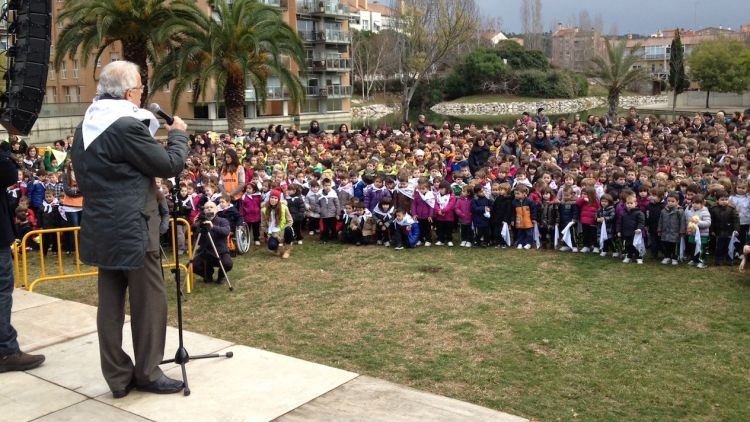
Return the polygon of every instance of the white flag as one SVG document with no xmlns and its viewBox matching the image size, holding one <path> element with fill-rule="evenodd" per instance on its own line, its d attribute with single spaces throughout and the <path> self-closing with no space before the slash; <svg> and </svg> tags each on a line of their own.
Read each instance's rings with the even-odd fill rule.
<svg viewBox="0 0 750 422">
<path fill-rule="evenodd" d="M 643 239 L 643 237 L 642 232 L 640 233 L 635 234 L 633 241 L 633 245 L 634 247 L 638 252 L 640 257 L 644 256 L 645 250 L 646 250 L 645 243 Z"/>
<path fill-rule="evenodd" d="M 685 255 L 685 251 L 686 247 L 685 243 L 685 239 L 683 236 L 680 240 L 679 253 L 678 259 L 682 261 L 683 260 L 686 258 Z"/>
<path fill-rule="evenodd" d="M 558 246 L 560 233 L 559 228 L 559 224 L 556 224 L 555 226 L 554 241 L 554 249 L 557 249 Z"/>
<path fill-rule="evenodd" d="M 733 260 L 735 256 L 736 246 L 735 246 L 738 242 L 739 244 L 739 239 L 737 235 L 737 232 L 733 232 L 732 236 L 730 240 L 728 251 L 728 255 L 731 261 L 732 260 Z"/>
<path fill-rule="evenodd" d="M 604 252 L 605 242 L 609 239 L 606 227 L 606 223 L 602 222 L 600 229 L 599 243 L 599 247 L 602 252 Z"/>
<path fill-rule="evenodd" d="M 698 230 L 696 230 L 695 239 L 695 250 L 694 255 L 699 255 L 701 251 L 702 242 L 700 234 Z"/>
<path fill-rule="evenodd" d="M 572 239 L 572 235 L 570 231 L 574 224 L 573 220 L 562 230 L 562 237 L 563 241 L 568 247 L 572 249 L 573 247 Z"/>
<path fill-rule="evenodd" d="M 510 230 L 507 222 L 503 222 L 503 225 L 501 231 L 501 236 L 502 238 L 505 242 L 507 246 L 511 246 L 511 241 Z"/>
<path fill-rule="evenodd" d="M 540 249 L 541 245 L 540 233 L 539 231 L 537 222 L 534 222 L 533 233 L 533 239 L 535 243 L 536 247 L 536 249 Z"/>
</svg>

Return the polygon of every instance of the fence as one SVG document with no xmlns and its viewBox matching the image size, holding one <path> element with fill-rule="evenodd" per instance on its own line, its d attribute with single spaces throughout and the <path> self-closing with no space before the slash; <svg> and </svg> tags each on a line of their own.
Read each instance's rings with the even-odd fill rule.
<svg viewBox="0 0 750 422">
<path fill-rule="evenodd" d="M 79 253 L 78 233 L 81 227 L 67 227 L 65 228 L 35 230 L 26 234 L 19 244 L 14 244 L 13 249 L 15 278 L 17 287 L 22 286 L 29 291 L 33 290 L 38 283 L 92 276 L 98 275 L 97 268 L 90 269 L 82 268 Z M 175 268 L 177 249 L 176 224 L 186 225 L 187 264 L 180 263 L 180 268 L 183 272 L 187 294 L 191 293 L 194 281 L 192 273 L 189 269 L 193 254 L 192 245 L 190 241 L 192 234 L 190 224 L 182 218 L 175 220 L 171 219 L 171 235 L 172 254 L 171 261 L 162 263 L 163 269 L 170 269 Z M 73 235 L 75 271 L 66 271 L 63 261 L 62 238 L 70 233 Z M 39 250 L 38 255 L 40 272 L 39 277 L 30 280 L 29 271 L 29 253 L 28 248 L 37 236 L 39 240 Z M 54 234 L 57 251 L 56 259 L 48 258 L 44 252 L 48 246 L 44 242 L 45 234 Z M 56 272 L 50 271 L 47 263 L 54 260 L 57 264 Z"/>
</svg>

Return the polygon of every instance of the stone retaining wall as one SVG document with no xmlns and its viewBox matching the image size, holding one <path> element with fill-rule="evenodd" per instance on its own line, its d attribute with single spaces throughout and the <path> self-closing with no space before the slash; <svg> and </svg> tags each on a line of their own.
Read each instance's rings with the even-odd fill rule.
<svg viewBox="0 0 750 422">
<path fill-rule="evenodd" d="M 583 98 L 556 100 L 541 100 L 534 102 L 485 103 L 472 104 L 450 103 L 440 103 L 432 107 L 433 112 L 440 114 L 456 116 L 471 115 L 487 115 L 520 114 L 526 111 L 533 115 L 539 107 L 544 107 L 547 114 L 567 114 L 607 106 L 606 97 L 581 97 Z M 639 107 L 647 105 L 662 104 L 666 105 L 668 101 L 668 96 L 622 96 L 620 100 L 620 107 L 628 107 L 632 106 Z"/>
<path fill-rule="evenodd" d="M 352 107 L 352 117 L 356 119 L 378 119 L 393 113 L 400 112 L 400 105 L 394 105 L 391 106 L 383 104 L 373 104 L 359 107 Z"/>
</svg>

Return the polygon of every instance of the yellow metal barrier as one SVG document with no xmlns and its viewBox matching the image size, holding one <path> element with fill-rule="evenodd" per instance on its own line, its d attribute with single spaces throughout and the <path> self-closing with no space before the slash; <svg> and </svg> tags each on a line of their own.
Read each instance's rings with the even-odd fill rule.
<svg viewBox="0 0 750 422">
<path fill-rule="evenodd" d="M 94 276 L 98 274 L 98 270 L 82 271 L 79 250 L 78 233 L 81 227 L 68 227 L 64 228 L 35 230 L 26 234 L 19 244 L 14 244 L 13 248 L 16 277 L 16 286 L 20 287 L 22 281 L 23 287 L 29 291 L 33 291 L 34 287 L 40 282 L 69 279 L 81 277 Z M 62 240 L 62 234 L 73 232 L 75 251 L 75 272 L 66 273 L 63 265 Z M 29 282 L 28 257 L 27 245 L 34 237 L 40 235 L 38 256 L 40 264 L 40 277 L 36 278 Z M 50 275 L 46 264 L 49 259 L 42 252 L 48 247 L 44 243 L 44 234 L 52 234 L 56 235 L 57 251 L 57 273 Z M 189 263 L 192 258 L 192 245 L 190 244 L 191 230 L 189 223 L 183 219 L 177 219 L 177 224 L 182 224 L 186 226 L 186 239 L 188 246 L 187 265 L 181 263 L 180 268 L 185 275 L 187 293 L 192 292 L 193 282 L 192 275 L 189 269 Z M 166 269 L 174 268 L 177 255 L 175 222 L 172 218 L 172 262 L 163 263 L 162 267 Z M 19 260 L 21 265 L 21 269 L 19 272 Z"/>
<path fill-rule="evenodd" d="M 20 287 L 21 283 L 20 284 L 19 270 L 18 247 L 18 243 L 14 242 L 11 246 L 14 263 L 13 268 L 14 266 L 14 283 L 16 288 Z"/>
</svg>

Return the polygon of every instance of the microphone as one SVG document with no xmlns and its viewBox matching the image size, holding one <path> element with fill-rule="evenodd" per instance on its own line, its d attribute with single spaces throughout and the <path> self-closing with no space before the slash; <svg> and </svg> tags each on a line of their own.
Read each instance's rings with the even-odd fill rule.
<svg viewBox="0 0 750 422">
<path fill-rule="evenodd" d="M 165 120 L 168 125 L 172 125 L 174 122 L 174 120 L 172 116 L 163 111 L 157 103 L 151 103 L 148 108 L 149 111 L 156 114 Z"/>
</svg>

